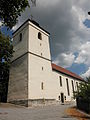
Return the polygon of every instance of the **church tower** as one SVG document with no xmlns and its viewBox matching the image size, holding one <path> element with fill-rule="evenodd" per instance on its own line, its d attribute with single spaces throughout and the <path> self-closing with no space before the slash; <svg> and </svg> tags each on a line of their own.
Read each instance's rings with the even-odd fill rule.
<svg viewBox="0 0 90 120">
<path fill-rule="evenodd" d="M 13 104 L 18 104 L 26 106 L 29 106 L 33 104 L 34 103 L 36 104 L 49 99 L 53 100 L 52 89 L 50 86 L 52 83 L 52 72 L 51 59 L 49 43 L 49 34 L 47 31 L 40 27 L 38 23 L 32 20 L 29 19 L 19 27 L 13 34 L 13 41 L 14 51 L 15 51 L 13 55 L 11 68 L 10 71 L 9 85 L 8 92 L 8 102 L 15 103 Z"/>
</svg>

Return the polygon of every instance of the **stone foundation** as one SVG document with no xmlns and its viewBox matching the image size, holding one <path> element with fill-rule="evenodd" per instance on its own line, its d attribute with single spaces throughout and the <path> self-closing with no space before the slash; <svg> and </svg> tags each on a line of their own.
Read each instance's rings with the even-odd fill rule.
<svg viewBox="0 0 90 120">
<path fill-rule="evenodd" d="M 9 101 L 9 103 L 13 104 L 27 107 L 36 106 L 42 106 L 47 105 L 60 103 L 54 99 L 31 99 L 29 100 L 19 100 Z"/>
<path fill-rule="evenodd" d="M 7 102 L 9 103 L 22 106 L 28 107 L 28 100 L 15 100 Z"/>
<path fill-rule="evenodd" d="M 55 104 L 56 102 L 56 100 L 54 99 L 36 99 L 32 100 L 28 100 L 28 107 L 31 106 L 40 106 L 44 105 Z"/>
</svg>

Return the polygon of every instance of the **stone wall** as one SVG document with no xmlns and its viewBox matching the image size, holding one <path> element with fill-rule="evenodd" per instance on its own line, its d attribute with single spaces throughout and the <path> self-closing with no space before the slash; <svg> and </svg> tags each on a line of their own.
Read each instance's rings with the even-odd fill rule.
<svg viewBox="0 0 90 120">
<path fill-rule="evenodd" d="M 53 104 L 57 104 L 58 102 L 54 99 L 46 99 L 42 98 L 44 99 L 29 99 L 28 102 L 28 107 L 35 106 L 44 106 Z"/>
<path fill-rule="evenodd" d="M 28 55 L 27 54 L 18 59 L 13 62 L 12 63 L 10 71 L 9 85 L 8 92 L 8 102 L 13 101 L 15 101 L 18 100 L 16 101 L 21 100 L 27 100 L 28 96 L 28 75 L 27 68 L 28 70 L 27 65 L 28 60 L 27 62 L 27 60 L 28 56 L 27 58 Z"/>
</svg>

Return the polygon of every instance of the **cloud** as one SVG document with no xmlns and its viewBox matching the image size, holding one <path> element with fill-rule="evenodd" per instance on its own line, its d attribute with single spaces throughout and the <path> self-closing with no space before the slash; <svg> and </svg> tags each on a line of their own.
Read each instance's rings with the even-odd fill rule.
<svg viewBox="0 0 90 120">
<path fill-rule="evenodd" d="M 18 21 L 16 25 L 14 26 L 13 26 L 12 30 L 14 31 L 20 27 L 25 21 L 22 17 L 21 15 L 18 19 Z M 22 12 L 22 14 L 23 14 L 23 13 Z M 27 19 L 28 19 L 28 18 L 27 17 Z"/>
<path fill-rule="evenodd" d="M 65 53 L 61 53 L 63 54 L 58 55 L 58 57 L 56 57 L 55 61 L 52 61 L 56 64 L 58 64 L 65 68 L 70 67 L 74 61 L 75 57 L 76 56 L 71 53 L 67 54 Z"/>
<path fill-rule="evenodd" d="M 87 71 L 83 74 L 81 74 L 81 77 L 85 78 L 90 76 L 90 66 Z"/>
<path fill-rule="evenodd" d="M 86 42 L 86 43 L 80 46 L 80 50 L 78 55 L 75 61 L 75 63 L 81 64 L 82 63 L 86 64 L 86 65 L 90 66 L 90 42 Z"/>
<path fill-rule="evenodd" d="M 90 29 L 87 28 L 83 23 L 86 19 L 90 19 L 90 16 L 87 14 L 90 9 L 89 0 L 78 0 L 80 1 L 74 0 L 51 0 L 53 1 L 45 0 L 37 0 L 36 3 L 36 7 L 31 7 L 26 9 L 24 13 L 22 13 L 21 17 L 18 18 L 19 21 L 17 25 L 13 28 L 14 30 L 20 26 L 25 20 L 31 17 L 31 15 L 33 15 L 33 19 L 37 21 L 42 27 L 51 33 L 50 42 L 52 58 L 53 61 L 59 65 L 66 67 L 69 67 L 74 63 L 80 64 L 83 63 L 89 66 L 90 65 L 89 63 L 90 57 L 89 59 L 90 54 L 89 53 L 90 49 L 89 44 L 90 46 Z M 73 54 L 77 52 L 78 55 L 76 56 Z"/>
</svg>

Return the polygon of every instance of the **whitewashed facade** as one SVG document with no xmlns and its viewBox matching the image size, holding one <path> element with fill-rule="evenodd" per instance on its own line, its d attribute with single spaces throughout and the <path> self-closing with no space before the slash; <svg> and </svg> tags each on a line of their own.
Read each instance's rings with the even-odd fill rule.
<svg viewBox="0 0 90 120">
<path fill-rule="evenodd" d="M 77 83 L 79 86 L 79 84 L 82 80 L 82 78 L 71 75 L 71 76 L 61 71 L 61 72 L 54 69 L 53 70 L 53 65 L 51 61 L 50 47 L 49 44 L 49 33 L 39 26 L 39 24 L 34 21 L 28 20 L 27 21 L 13 33 L 13 39 L 14 51 L 15 51 L 12 59 L 12 63 L 10 73 L 9 83 L 8 92 L 8 102 L 19 104 L 27 106 L 30 106 L 34 104 L 39 104 L 48 102 L 59 101 L 65 102 L 66 101 L 72 101 L 73 99 L 73 91 L 77 90 Z M 68 79 L 68 90 L 67 88 L 67 84 L 66 79 Z M 73 87 L 72 84 L 72 80 L 73 82 Z M 62 99 L 63 97 L 63 101 Z"/>
<path fill-rule="evenodd" d="M 64 99 L 64 103 L 66 101 L 70 101 L 74 100 L 74 96 L 73 95 L 76 90 L 77 92 L 78 87 L 81 82 L 81 80 L 76 79 L 78 78 L 73 78 L 73 77 L 60 72 L 54 70 L 52 71 L 53 75 L 52 73 L 53 79 L 56 79 L 56 85 L 55 83 L 57 91 L 56 97 L 58 101 L 59 99 L 59 95 L 60 97 L 60 102 L 61 100 L 61 94 L 63 94 Z M 67 84 L 67 79 L 68 81 L 68 87 Z M 60 81 L 61 78 L 61 83 Z"/>
</svg>

